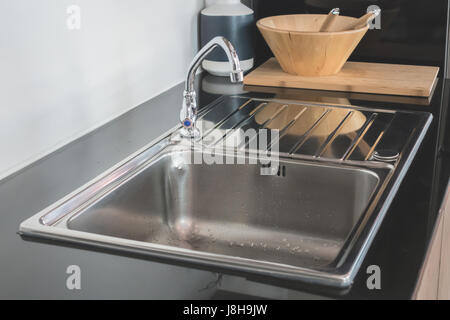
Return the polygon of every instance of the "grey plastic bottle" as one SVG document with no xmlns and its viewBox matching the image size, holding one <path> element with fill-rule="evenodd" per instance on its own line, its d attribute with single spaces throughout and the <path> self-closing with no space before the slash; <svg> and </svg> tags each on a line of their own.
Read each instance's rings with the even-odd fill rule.
<svg viewBox="0 0 450 320">
<path fill-rule="evenodd" d="M 240 0 L 209 0 L 205 9 L 201 11 L 200 26 L 201 30 L 200 34 L 202 46 L 216 36 L 223 36 L 230 40 L 237 52 L 241 63 L 241 67 L 244 71 L 248 71 L 253 67 L 254 63 L 253 36 L 255 23 L 253 10 L 242 4 Z M 202 68 L 214 76 L 229 76 L 231 69 L 226 55 L 220 50 L 216 49 L 203 61 Z"/>
</svg>

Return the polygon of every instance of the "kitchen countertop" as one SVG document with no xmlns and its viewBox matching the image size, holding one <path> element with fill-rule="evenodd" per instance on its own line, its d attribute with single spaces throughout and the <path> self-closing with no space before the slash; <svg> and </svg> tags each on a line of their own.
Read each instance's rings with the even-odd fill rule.
<svg viewBox="0 0 450 320">
<path fill-rule="evenodd" d="M 214 273 L 178 265 L 167 265 L 157 262 L 68 246 L 24 240 L 16 233 L 21 222 L 92 179 L 142 147 L 177 123 L 183 88 L 181 84 L 164 93 L 19 172 L 0 182 L 0 257 L 0 298 L 209 298 L 214 292 L 213 286 L 207 286 L 217 278 Z M 437 154 L 435 141 L 438 127 L 434 121 L 380 228 L 350 291 L 343 295 L 312 287 L 300 288 L 288 283 L 270 284 L 333 298 L 356 298 L 360 299 L 395 298 L 407 299 L 411 297 L 433 228 L 437 212 L 448 177 L 450 162 L 446 153 Z M 342 102 L 369 107 L 429 111 L 437 114 L 444 93 L 448 91 L 448 84 L 439 82 L 431 102 L 400 97 L 368 95 L 349 95 L 310 90 L 293 90 L 277 92 L 269 89 L 265 96 L 309 101 Z M 205 76 L 199 83 L 199 105 L 204 106 L 224 94 L 242 93 L 242 87 L 230 84 L 219 78 Z M 68 291 L 65 286 L 67 265 L 78 264 L 82 271 L 82 291 Z M 366 284 L 367 275 L 366 270 L 369 265 L 380 265 L 382 280 L 382 290 L 368 290 Z M 256 279 L 262 282 L 266 279 Z"/>
</svg>

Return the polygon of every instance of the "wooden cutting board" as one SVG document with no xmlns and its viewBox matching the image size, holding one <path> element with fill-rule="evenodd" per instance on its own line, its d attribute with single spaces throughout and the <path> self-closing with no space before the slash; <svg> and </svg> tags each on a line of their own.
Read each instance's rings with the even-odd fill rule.
<svg viewBox="0 0 450 320">
<path fill-rule="evenodd" d="M 439 69 L 438 67 L 406 65 L 374 63 L 356 62 L 347 62 L 339 73 L 331 76 L 309 77 L 292 75 L 284 72 L 275 58 L 271 58 L 265 63 L 246 76 L 243 84 L 250 85 L 310 89 L 340 91 L 382 94 L 427 97 L 431 95 L 435 86 Z"/>
</svg>

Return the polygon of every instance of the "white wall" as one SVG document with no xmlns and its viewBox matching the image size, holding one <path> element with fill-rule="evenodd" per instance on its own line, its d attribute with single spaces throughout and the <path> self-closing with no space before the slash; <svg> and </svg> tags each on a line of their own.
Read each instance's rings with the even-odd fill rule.
<svg viewBox="0 0 450 320">
<path fill-rule="evenodd" d="M 204 0 L 0 0 L 0 179 L 29 164 L 182 81 L 188 66 L 197 48 L 197 16 L 204 4 Z M 81 9 L 81 29 L 70 31 L 67 27 L 67 9 L 68 5 L 78 5 Z"/>
</svg>

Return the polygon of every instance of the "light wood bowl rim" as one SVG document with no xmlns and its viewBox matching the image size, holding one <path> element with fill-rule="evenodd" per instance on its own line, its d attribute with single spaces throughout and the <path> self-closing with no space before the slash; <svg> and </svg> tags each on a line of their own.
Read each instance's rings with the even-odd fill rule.
<svg viewBox="0 0 450 320">
<path fill-rule="evenodd" d="M 302 35 L 312 35 L 327 36 L 332 35 L 347 34 L 358 33 L 365 30 L 368 30 L 369 27 L 367 26 L 357 29 L 342 31 L 335 31 L 327 32 L 329 31 L 321 32 L 303 31 L 299 31 L 284 29 L 270 27 L 262 24 L 264 21 L 275 18 L 280 18 L 289 16 L 291 17 L 295 16 L 299 17 L 304 16 L 328 16 L 325 14 L 292 14 L 288 15 L 279 15 L 267 17 L 258 20 L 256 24 L 259 29 L 263 29 L 280 33 L 288 33 Z M 342 16 L 344 17 L 351 18 L 355 20 L 359 20 L 357 18 L 346 16 Z"/>
</svg>

